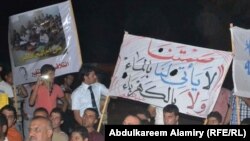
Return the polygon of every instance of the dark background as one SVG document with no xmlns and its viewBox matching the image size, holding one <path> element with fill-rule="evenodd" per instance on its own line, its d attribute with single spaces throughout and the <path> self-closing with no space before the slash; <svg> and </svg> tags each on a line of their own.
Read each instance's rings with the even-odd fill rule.
<svg viewBox="0 0 250 141">
<path fill-rule="evenodd" d="M 106 63 L 115 64 L 119 53 L 120 46 L 122 42 L 124 31 L 127 31 L 131 34 L 146 36 L 159 39 L 215 49 L 227 51 L 231 51 L 231 42 L 229 28 L 229 24 L 233 22 L 235 26 L 246 28 L 250 27 L 250 0 L 72 0 L 79 38 L 83 61 L 85 63 Z M 8 38 L 8 17 L 11 15 L 65 1 L 63 0 L 8 0 L 3 4 L 1 4 L 0 13 L 0 38 L 1 42 L 0 51 L 0 62 L 5 64 L 9 63 Z M 227 88 L 232 89 L 232 73 L 230 69 L 226 78 L 224 85 Z"/>
</svg>

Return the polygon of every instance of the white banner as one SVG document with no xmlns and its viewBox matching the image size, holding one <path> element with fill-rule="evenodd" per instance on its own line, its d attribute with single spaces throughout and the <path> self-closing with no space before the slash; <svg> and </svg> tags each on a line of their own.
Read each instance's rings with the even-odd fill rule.
<svg viewBox="0 0 250 141">
<path fill-rule="evenodd" d="M 230 29 L 232 37 L 232 41 L 234 49 L 235 56 L 233 62 L 233 70 L 234 90 L 234 94 L 239 96 L 246 97 L 250 98 L 250 86 L 249 88 L 250 80 L 250 30 L 245 29 L 237 27 L 232 27 Z"/>
<path fill-rule="evenodd" d="M 223 51 L 201 48 L 193 46 L 143 37 L 125 34 L 116 66 L 110 87 L 110 94 L 114 96 L 118 96 L 151 104 L 162 107 L 172 103 L 177 105 L 182 113 L 200 117 L 206 117 L 208 113 L 212 111 L 213 108 L 219 93 L 227 71 L 232 60 L 232 53 Z"/>
<path fill-rule="evenodd" d="M 52 64 L 56 69 L 56 76 L 68 73 L 75 72 L 79 71 L 82 61 L 77 33 L 72 7 L 70 1 L 66 1 L 61 3 L 49 6 L 19 14 L 9 17 L 9 49 L 14 81 L 15 85 L 32 82 L 37 80 L 37 78 L 40 74 L 40 68 L 45 64 Z"/>
</svg>

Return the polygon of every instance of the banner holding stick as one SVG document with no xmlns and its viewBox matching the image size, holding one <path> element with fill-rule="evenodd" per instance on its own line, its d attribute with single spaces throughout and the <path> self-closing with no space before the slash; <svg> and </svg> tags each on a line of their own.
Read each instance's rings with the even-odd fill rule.
<svg viewBox="0 0 250 141">
<path fill-rule="evenodd" d="M 105 113 L 107 111 L 107 107 L 109 102 L 110 96 L 108 96 L 105 98 L 105 102 L 101 113 L 101 117 L 98 125 L 97 132 L 101 132 L 100 131 L 102 124 Z"/>
</svg>

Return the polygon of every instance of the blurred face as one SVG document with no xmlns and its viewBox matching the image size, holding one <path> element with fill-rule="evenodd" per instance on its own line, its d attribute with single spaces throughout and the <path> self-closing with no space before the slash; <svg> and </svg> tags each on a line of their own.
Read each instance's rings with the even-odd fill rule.
<svg viewBox="0 0 250 141">
<path fill-rule="evenodd" d="M 124 125 L 140 125 L 140 121 L 139 118 L 138 118 L 134 116 L 128 116 L 124 119 L 123 124 Z"/>
<path fill-rule="evenodd" d="M 58 128 L 59 128 L 62 123 L 60 114 L 58 113 L 51 113 L 50 120 L 52 121 L 52 125 L 53 129 Z"/>
<path fill-rule="evenodd" d="M 70 141 L 87 141 L 87 140 L 83 138 L 80 134 L 81 133 L 76 132 L 72 132 L 70 139 Z"/>
<path fill-rule="evenodd" d="M 74 76 L 73 75 L 69 75 L 64 79 L 66 84 L 66 85 L 71 86 L 74 80 Z"/>
<path fill-rule="evenodd" d="M 51 81 L 53 81 L 55 77 L 55 72 L 53 71 L 48 71 L 47 74 L 48 74 Z"/>
<path fill-rule="evenodd" d="M 41 75 L 48 75 L 48 79 L 45 79 L 45 81 L 52 82 L 54 82 L 55 74 L 55 72 L 53 71 L 48 71 L 48 72 Z"/>
<path fill-rule="evenodd" d="M 0 127 L 0 139 L 5 137 L 5 134 L 7 130 L 7 125 L 3 125 L 1 126 Z"/>
<path fill-rule="evenodd" d="M 53 133 L 52 129 L 49 128 L 47 121 L 39 119 L 35 120 L 34 120 L 30 123 L 29 130 L 29 141 L 47 141 L 51 140 L 52 134 Z"/>
<path fill-rule="evenodd" d="M 5 110 L 2 112 L 6 117 L 8 122 L 8 126 L 9 128 L 15 125 L 15 121 L 16 121 L 13 111 Z"/>
<path fill-rule="evenodd" d="M 88 84 L 92 84 L 96 82 L 97 80 L 97 79 L 96 75 L 94 71 L 91 71 L 88 76 L 84 76 L 84 82 Z"/>
<path fill-rule="evenodd" d="M 89 127 L 93 127 L 97 122 L 97 121 L 96 117 L 95 112 L 89 110 L 85 110 L 83 117 L 83 127 L 84 125 L 87 129 Z"/>
<path fill-rule="evenodd" d="M 211 117 L 207 119 L 208 121 L 207 120 L 207 125 L 219 125 L 220 124 L 218 120 L 214 117 Z"/>
<path fill-rule="evenodd" d="M 177 125 L 178 124 L 179 116 L 174 114 L 175 113 L 170 113 L 166 112 L 165 114 L 164 112 L 164 124 L 167 125 Z"/>
<path fill-rule="evenodd" d="M 13 77 L 12 73 L 7 73 L 9 74 L 5 75 L 5 78 L 6 82 L 10 84 L 11 86 L 13 83 Z"/>
</svg>

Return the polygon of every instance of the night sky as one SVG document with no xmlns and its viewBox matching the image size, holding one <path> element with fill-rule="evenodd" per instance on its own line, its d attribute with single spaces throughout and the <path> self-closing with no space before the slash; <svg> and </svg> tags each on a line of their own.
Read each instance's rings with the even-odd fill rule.
<svg viewBox="0 0 250 141">
<path fill-rule="evenodd" d="M 239 26 L 245 28 L 250 28 L 250 0 L 72 0 L 82 54 L 83 62 L 110 63 L 116 63 L 123 37 L 124 31 L 127 31 L 131 34 L 150 37 L 170 41 L 203 47 L 227 51 L 231 51 L 231 44 L 229 28 L 229 23 L 234 23 L 235 26 Z M 12 15 L 57 3 L 64 0 L 10 0 L 5 4 L 1 4 L 0 21 L 1 48 L 0 55 L 0 62 L 5 63 L 9 63 L 8 39 L 8 17 Z M 228 88 L 232 89 L 232 73 L 230 69 L 226 78 L 224 86 Z"/>
</svg>

